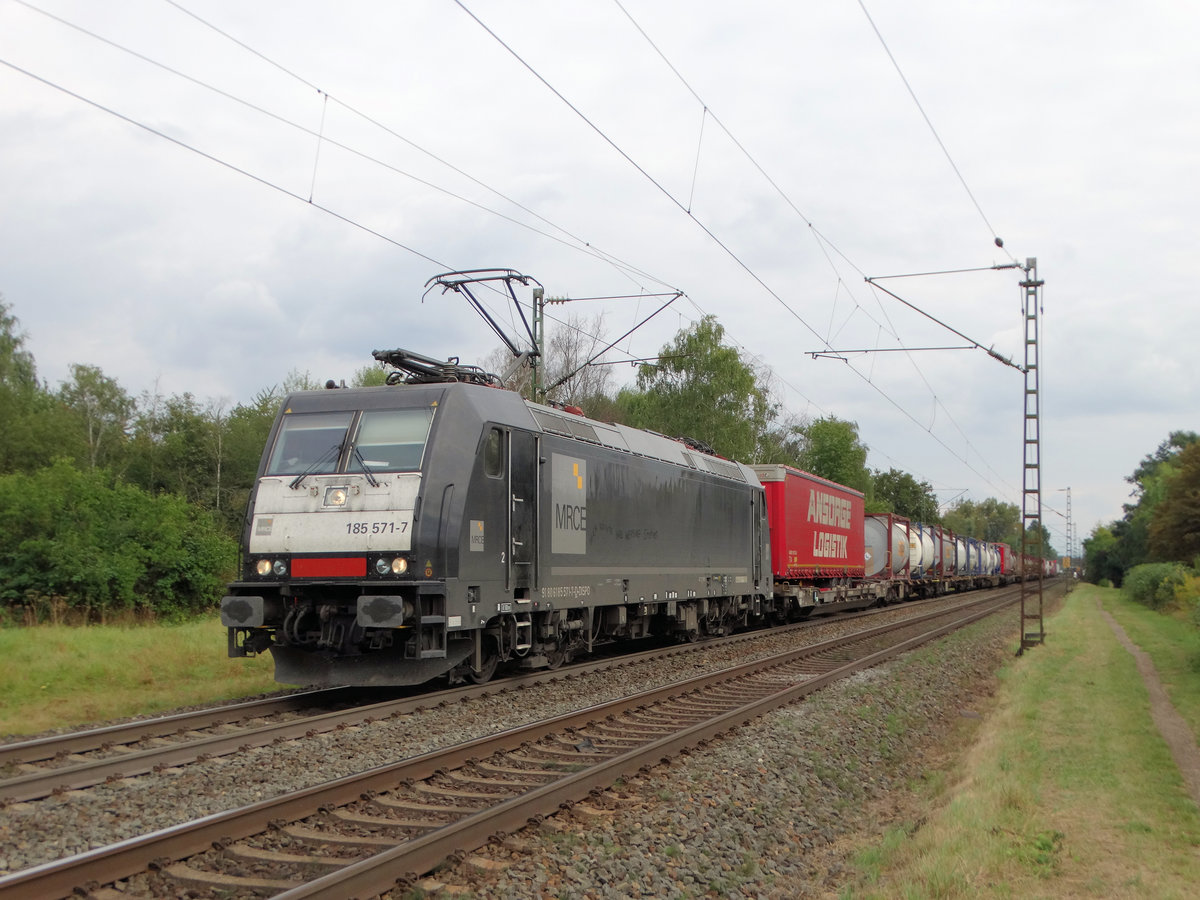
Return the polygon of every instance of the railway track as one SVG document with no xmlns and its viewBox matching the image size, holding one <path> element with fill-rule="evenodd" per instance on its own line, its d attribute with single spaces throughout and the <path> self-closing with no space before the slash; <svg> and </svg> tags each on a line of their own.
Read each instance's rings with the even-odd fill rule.
<svg viewBox="0 0 1200 900">
<path fill-rule="evenodd" d="M 443 860 L 574 803 L 632 773 L 657 764 L 826 685 L 984 617 L 1014 602 L 1011 591 L 970 600 L 953 610 L 935 612 L 801 648 L 416 757 L 298 792 L 0 878 L 0 897 L 66 896 L 90 885 L 94 896 L 173 895 L 190 890 L 299 897 L 373 896 L 431 869 Z M 124 880 L 120 893 L 100 887 Z"/>
<path fill-rule="evenodd" d="M 663 647 L 582 662 L 556 670 L 517 675 L 483 685 L 472 685 L 419 694 L 397 688 L 403 696 L 363 703 L 363 696 L 378 696 L 382 691 L 345 688 L 301 692 L 21 742 L 0 745 L 0 805 L 41 799 L 56 794 L 278 743 L 390 718 L 398 718 L 431 706 L 462 701 L 503 690 L 515 690 L 568 674 L 582 675 L 651 658 L 702 650 L 700 644 Z M 753 640 L 765 632 L 753 631 L 704 642 L 703 648 Z M 812 626 L 821 619 L 809 619 L 771 633 Z M 862 613 L 841 616 L 844 622 Z M 920 608 L 918 604 L 907 604 L 908 609 Z"/>
</svg>

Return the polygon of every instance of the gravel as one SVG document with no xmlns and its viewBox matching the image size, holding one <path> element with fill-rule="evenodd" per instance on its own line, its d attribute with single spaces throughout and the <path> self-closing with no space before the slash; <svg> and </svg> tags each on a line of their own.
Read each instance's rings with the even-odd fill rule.
<svg viewBox="0 0 1200 900">
<path fill-rule="evenodd" d="M 835 896 L 851 876 L 849 856 L 858 841 L 875 841 L 889 824 L 903 821 L 912 785 L 929 777 L 939 746 L 960 722 L 977 718 L 993 689 L 996 669 L 1015 644 L 1012 616 L 1000 615 L 916 653 L 851 678 L 667 766 L 663 764 L 592 801 L 471 855 L 468 859 L 425 880 L 418 886 L 435 897 L 476 896 L 558 898 L 717 897 L 789 898 L 803 896 Z"/>
<path fill-rule="evenodd" d="M 647 778 L 633 781 L 598 802 L 611 810 L 554 817 L 543 833 L 520 836 L 538 846 L 527 856 L 496 847 L 495 865 L 507 865 L 489 886 L 471 881 L 485 876 L 474 864 L 452 871 L 463 892 L 484 891 L 511 896 L 607 897 L 740 891 L 774 897 L 769 891 L 812 868 L 804 856 L 846 832 L 858 809 L 907 776 L 904 771 L 888 774 L 895 760 L 957 716 L 953 700 L 971 680 L 990 677 L 999 636 L 968 642 L 952 637 L 946 664 L 893 663 L 785 711 Z M 767 634 L 752 643 L 632 665 L 578 679 L 567 679 L 155 773 L 0 809 L 0 874 L 39 864 L 525 723 L 681 679 L 790 646 L 821 640 L 885 621 L 878 616 L 867 623 L 836 619 L 797 634 Z M 1012 640 L 1011 615 L 1001 614 L 1002 626 L 983 625 Z M 905 615 L 903 607 L 882 616 Z"/>
</svg>

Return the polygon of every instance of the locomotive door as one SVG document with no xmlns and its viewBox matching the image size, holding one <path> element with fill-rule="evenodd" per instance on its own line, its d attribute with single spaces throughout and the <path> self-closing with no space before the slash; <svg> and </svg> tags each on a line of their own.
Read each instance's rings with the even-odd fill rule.
<svg viewBox="0 0 1200 900">
<path fill-rule="evenodd" d="M 538 550 L 537 543 L 539 460 L 539 437 L 527 431 L 514 430 L 510 432 L 509 475 L 508 547 L 506 580 L 508 588 L 519 598 L 529 599 L 529 591 L 537 587 L 537 568 Z"/>
<path fill-rule="evenodd" d="M 763 504 L 764 496 L 761 492 L 752 493 L 751 514 L 753 522 L 752 529 L 752 582 L 757 588 L 762 580 L 762 558 L 764 550 L 763 531 L 764 521 Z"/>
</svg>

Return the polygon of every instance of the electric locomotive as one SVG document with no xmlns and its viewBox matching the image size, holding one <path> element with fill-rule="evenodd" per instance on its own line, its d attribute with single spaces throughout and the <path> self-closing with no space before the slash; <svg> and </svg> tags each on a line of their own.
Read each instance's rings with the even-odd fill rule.
<svg viewBox="0 0 1200 900">
<path fill-rule="evenodd" d="M 394 371 L 387 386 L 299 392 L 286 397 L 270 433 L 246 514 L 240 575 L 220 604 L 232 657 L 271 652 L 277 682 L 298 684 L 410 685 L 445 675 L 453 681 L 489 679 L 500 665 L 550 669 L 602 642 L 653 635 L 692 639 L 702 634 L 723 634 L 774 613 L 765 493 L 753 470 L 697 446 L 522 399 L 479 370 L 399 351 L 376 351 L 375 358 L 412 372 L 406 380 Z"/>
</svg>

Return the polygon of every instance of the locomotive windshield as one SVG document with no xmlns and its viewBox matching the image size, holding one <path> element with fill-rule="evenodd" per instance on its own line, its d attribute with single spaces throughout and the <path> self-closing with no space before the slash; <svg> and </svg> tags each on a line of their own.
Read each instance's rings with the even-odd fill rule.
<svg viewBox="0 0 1200 900">
<path fill-rule="evenodd" d="M 267 471 L 271 475 L 327 474 L 336 472 L 341 449 L 345 441 L 346 433 L 354 415 L 352 411 L 329 413 L 295 414 L 286 416 L 276 442 Z"/>
<path fill-rule="evenodd" d="M 333 474 L 340 471 L 357 472 L 414 472 L 420 469 L 433 412 L 430 408 L 365 410 L 358 419 L 352 446 L 355 452 L 347 452 L 346 439 L 357 415 L 356 411 L 290 414 L 285 418 L 275 443 L 267 469 L 267 475 Z"/>
<path fill-rule="evenodd" d="M 348 471 L 363 471 L 364 465 L 371 472 L 419 472 L 433 413 L 431 408 L 410 409 L 368 410 L 362 414 L 355 443 L 358 453 L 352 455 L 348 463 Z"/>
</svg>

